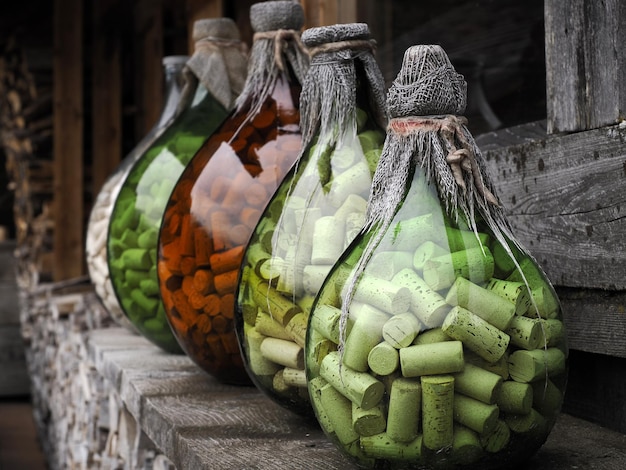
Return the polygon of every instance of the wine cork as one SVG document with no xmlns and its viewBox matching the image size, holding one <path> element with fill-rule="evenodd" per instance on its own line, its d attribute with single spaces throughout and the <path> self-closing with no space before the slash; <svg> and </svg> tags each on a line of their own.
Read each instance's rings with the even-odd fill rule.
<svg viewBox="0 0 626 470">
<path fill-rule="evenodd" d="M 285 384 L 292 387 L 306 388 L 307 386 L 306 374 L 304 370 L 286 367 L 283 370 L 283 379 Z"/>
<path fill-rule="evenodd" d="M 546 342 L 548 347 L 553 347 L 561 344 L 565 339 L 565 331 L 564 327 L 563 322 L 557 319 L 542 319 L 541 321 L 546 338 Z"/>
<path fill-rule="evenodd" d="M 463 354 L 463 344 L 459 341 L 451 341 L 447 342 L 410 346 L 400 349 L 400 364 L 403 377 L 414 377 L 426 375 L 439 375 L 453 373 L 463 370 L 464 365 Z"/>
<path fill-rule="evenodd" d="M 447 294 L 445 299 L 447 303 L 453 306 L 460 306 L 472 312 L 500 330 L 505 331 L 511 323 L 515 314 L 515 305 L 509 300 L 492 291 L 479 286 L 462 277 L 457 277 Z"/>
<path fill-rule="evenodd" d="M 311 264 L 318 265 L 332 265 L 337 261 L 343 251 L 345 235 L 345 222 L 333 216 L 320 217 L 316 222 L 313 237 L 313 243 L 311 255 Z"/>
<path fill-rule="evenodd" d="M 561 408 L 563 401 L 563 393 L 550 379 L 536 381 L 530 384 L 532 388 L 532 407 L 544 416 L 547 417 L 551 417 L 557 414 Z"/>
<path fill-rule="evenodd" d="M 510 430 L 507 424 L 501 419 L 497 419 L 494 427 L 490 433 L 480 435 L 480 441 L 485 451 L 492 453 L 497 453 L 503 450 L 510 441 Z"/>
<path fill-rule="evenodd" d="M 331 269 L 333 265 L 308 265 L 303 268 L 302 281 L 304 291 L 309 294 L 316 295 L 321 288 L 323 283 Z"/>
<path fill-rule="evenodd" d="M 257 377 L 272 376 L 281 368 L 277 364 L 265 358 L 262 354 L 260 349 L 262 341 L 267 338 L 259 333 L 252 327 L 247 324 L 244 324 L 245 337 L 248 353 L 250 369 Z"/>
<path fill-rule="evenodd" d="M 448 375 L 432 376 L 424 376 L 420 378 L 422 389 L 422 433 L 424 447 L 434 451 L 439 451 L 451 447 L 453 443 L 453 414 L 452 412 L 454 404 L 454 377 Z"/>
<path fill-rule="evenodd" d="M 486 370 L 494 373 L 502 377 L 503 381 L 509 379 L 509 366 L 508 361 L 509 353 L 507 352 L 499 359 L 495 362 L 491 363 L 481 357 L 472 351 L 468 350 L 464 353 L 466 363 L 472 364 Z"/>
<path fill-rule="evenodd" d="M 359 437 L 358 433 L 353 429 L 352 422 L 352 404 L 350 400 L 345 397 L 329 383 L 319 389 L 319 401 L 320 405 L 331 424 L 331 428 L 340 443 L 344 445 L 357 441 Z"/>
<path fill-rule="evenodd" d="M 374 254 L 368 264 L 368 272 L 373 273 L 376 277 L 387 280 L 391 280 L 397 273 L 404 269 L 411 269 L 413 264 L 411 257 L 412 256 L 411 252 L 393 251 L 385 251 Z"/>
<path fill-rule="evenodd" d="M 480 284 L 490 279 L 493 275 L 494 265 L 493 256 L 487 247 L 482 248 L 471 248 L 466 250 L 453 252 L 449 254 L 433 258 L 427 261 L 424 266 L 423 273 L 424 281 L 434 290 L 439 291 L 443 289 L 448 288 L 452 285 L 457 277 L 463 277 L 475 283 Z"/>
<path fill-rule="evenodd" d="M 398 285 L 393 282 L 377 278 L 370 275 L 363 275 L 359 280 L 353 295 L 353 300 L 371 305 L 393 315 L 406 312 L 409 310 L 411 303 L 411 294 L 408 288 Z"/>
<path fill-rule="evenodd" d="M 500 296 L 509 300 L 515 305 L 515 313 L 518 315 L 522 315 L 527 312 L 531 304 L 531 295 L 525 284 L 521 282 L 508 281 L 500 279 L 493 278 L 487 283 L 486 288 Z"/>
<path fill-rule="evenodd" d="M 308 320 L 308 313 L 301 312 L 293 316 L 291 320 L 287 324 L 285 327 L 285 330 L 290 340 L 294 341 L 298 345 L 303 348 L 305 344 L 306 338 L 306 332 Z"/>
<path fill-rule="evenodd" d="M 280 339 L 289 340 L 290 338 L 282 324 L 281 324 L 272 318 L 268 314 L 264 312 L 257 308 L 258 311 L 254 325 L 257 332 L 265 336 L 276 338 Z"/>
<path fill-rule="evenodd" d="M 361 314 L 357 317 L 345 342 L 343 357 L 343 363 L 347 366 L 357 371 L 366 372 L 368 369 L 368 356 L 373 347 L 380 343 L 383 337 L 383 327 L 389 318 L 385 313 L 372 309 L 364 309 Z"/>
<path fill-rule="evenodd" d="M 269 337 L 264 339 L 260 346 L 261 354 L 267 359 L 278 364 L 296 369 L 304 369 L 304 349 L 293 342 Z"/>
<path fill-rule="evenodd" d="M 437 235 L 436 232 L 434 218 L 432 214 L 426 214 L 401 221 L 393 228 L 394 234 L 393 246 L 396 251 L 409 251 L 413 252 L 422 244 L 427 241 L 434 241 Z"/>
<path fill-rule="evenodd" d="M 510 339 L 508 335 L 462 307 L 454 307 L 447 316 L 442 326 L 443 331 L 449 336 L 463 343 L 468 348 L 490 363 L 498 361 L 504 354 L 509 344 Z"/>
<path fill-rule="evenodd" d="M 536 410 L 531 408 L 530 414 L 520 415 L 508 414 L 503 418 L 511 431 L 517 434 L 529 434 L 537 436 L 544 436 L 547 430 L 547 423 L 545 418 L 538 412 Z"/>
<path fill-rule="evenodd" d="M 440 327 L 420 332 L 413 342 L 414 345 L 425 344 L 429 344 L 447 341 L 452 341 L 453 339 L 444 333 Z"/>
<path fill-rule="evenodd" d="M 455 380 L 455 390 L 458 392 L 487 404 L 494 404 L 499 395 L 499 391 L 503 381 L 501 376 L 466 362 L 464 368 L 461 372 L 454 374 Z"/>
<path fill-rule="evenodd" d="M 513 344 L 522 349 L 531 350 L 544 346 L 546 343 L 546 339 L 543 333 L 543 327 L 540 320 L 530 318 L 522 316 L 515 316 L 511 322 L 510 325 L 505 331 L 510 337 Z"/>
<path fill-rule="evenodd" d="M 420 330 L 420 324 L 416 317 L 411 313 L 408 312 L 396 315 L 389 318 L 384 324 L 382 328 L 382 336 L 387 343 L 398 349 L 409 346 L 418 334 Z"/>
<path fill-rule="evenodd" d="M 528 414 L 533 405 L 533 390 L 529 384 L 512 381 L 505 381 L 497 394 L 497 404 L 502 412 L 516 414 Z"/>
<path fill-rule="evenodd" d="M 427 261 L 433 258 L 447 254 L 449 251 L 436 243 L 432 241 L 427 241 L 418 246 L 413 255 L 413 268 L 418 271 L 422 271 L 426 262 Z"/>
<path fill-rule="evenodd" d="M 565 355 L 560 349 L 555 348 L 537 349 L 531 351 L 521 350 L 515 351 L 508 358 L 510 376 L 514 380 L 519 382 L 528 383 L 533 382 L 546 377 L 560 374 L 565 371 Z"/>
<path fill-rule="evenodd" d="M 383 341 L 372 348 L 368 355 L 367 362 L 370 369 L 376 374 L 384 376 L 391 374 L 398 369 L 399 363 L 399 355 L 398 350 L 388 343 Z"/>
<path fill-rule="evenodd" d="M 359 436 L 372 436 L 385 431 L 386 425 L 385 415 L 381 407 L 378 406 L 365 410 L 352 403 L 352 426 Z"/>
<path fill-rule="evenodd" d="M 343 172 L 335 176 L 328 195 L 330 202 L 333 206 L 339 208 L 350 194 L 367 195 L 371 187 L 372 179 L 371 173 L 366 161 L 360 161 Z"/>
<path fill-rule="evenodd" d="M 331 305 L 321 304 L 316 308 L 315 315 L 310 318 L 310 327 L 320 333 L 323 337 L 332 341 L 337 344 L 339 343 L 340 332 L 339 327 L 341 315 L 341 310 Z"/>
<path fill-rule="evenodd" d="M 454 397 L 454 420 L 481 434 L 488 434 L 495 428 L 496 422 L 499 416 L 499 408 L 495 405 L 489 405 L 461 394 L 456 393 Z"/>
<path fill-rule="evenodd" d="M 476 233 L 469 230 L 463 230 L 446 226 L 445 230 L 446 232 L 449 251 L 452 252 L 460 251 L 472 248 L 477 248 L 481 249 L 489 244 L 489 236 L 487 233 L 479 232 Z"/>
<path fill-rule="evenodd" d="M 344 365 L 340 364 L 339 352 L 329 352 L 324 358 L 321 363 L 319 374 L 337 389 L 341 394 L 360 407 L 365 409 L 369 409 L 378 405 L 384 394 L 384 384 L 367 373 L 363 372 L 355 371 Z"/>
<path fill-rule="evenodd" d="M 418 435 L 421 412 L 422 390 L 421 383 L 412 379 L 398 378 L 392 382 L 389 397 L 387 424 L 387 434 L 393 441 L 398 442 L 408 443 L 414 440 Z"/>
<path fill-rule="evenodd" d="M 416 272 L 411 269 L 403 269 L 392 278 L 392 282 L 397 285 L 408 289 L 411 297 L 410 302 L 410 309 L 423 324 L 430 328 L 435 328 L 440 326 L 450 309 L 444 298 L 438 293 L 430 288 L 426 283 Z"/>
<path fill-rule="evenodd" d="M 412 441 L 408 443 L 401 443 L 394 440 L 386 433 L 381 433 L 373 436 L 363 437 L 359 441 L 364 454 L 379 459 L 388 459 L 406 461 L 419 461 L 422 456 L 422 450 L 423 438 L 421 435 L 417 437 Z"/>
<path fill-rule="evenodd" d="M 321 402 L 321 389 L 328 384 L 321 376 L 316 376 L 307 382 L 309 394 L 311 401 L 315 406 L 315 415 L 320 425 L 326 432 L 330 434 L 334 433 L 331 421 Z"/>
<path fill-rule="evenodd" d="M 461 465 L 469 465 L 479 460 L 483 453 L 483 448 L 478 435 L 476 432 L 462 425 L 456 424 L 454 429 L 451 460 L 455 463 Z"/>
</svg>

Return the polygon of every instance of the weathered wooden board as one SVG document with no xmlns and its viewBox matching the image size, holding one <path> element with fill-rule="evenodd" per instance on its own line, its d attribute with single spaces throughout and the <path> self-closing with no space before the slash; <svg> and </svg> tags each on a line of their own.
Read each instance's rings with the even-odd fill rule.
<svg viewBox="0 0 626 470">
<path fill-rule="evenodd" d="M 626 193 L 626 127 L 617 125 L 568 135 L 537 138 L 537 125 L 533 124 L 477 137 L 477 141 L 483 149 L 489 172 L 508 215 L 515 234 L 537 259 L 555 285 L 574 287 L 620 290 L 626 289 Z M 526 137 L 528 128 L 532 137 Z M 511 137 L 518 132 L 518 138 Z"/>
<path fill-rule="evenodd" d="M 616 123 L 626 117 L 626 82 L 622 79 L 626 66 L 626 50 L 623 46 L 623 39 L 626 32 L 626 3 L 621 0 L 594 1 L 590 0 L 545 0 L 545 44 L 546 52 L 548 132 L 553 133 L 567 131 L 577 131 L 596 128 Z"/>
</svg>

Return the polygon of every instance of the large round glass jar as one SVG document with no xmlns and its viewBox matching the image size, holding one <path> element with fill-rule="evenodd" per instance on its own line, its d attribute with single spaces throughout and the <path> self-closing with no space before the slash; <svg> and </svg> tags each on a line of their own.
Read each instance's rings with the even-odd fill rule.
<svg viewBox="0 0 626 470">
<path fill-rule="evenodd" d="M 134 325 L 128 319 L 120 306 L 114 291 L 110 278 L 107 260 L 107 235 L 113 206 L 123 182 L 132 166 L 136 161 L 171 124 L 183 106 L 179 107 L 185 82 L 184 68 L 189 56 L 168 56 L 163 58 L 165 89 L 165 97 L 163 109 L 157 122 L 153 127 L 135 146 L 107 179 L 98 194 L 91 210 L 86 233 L 86 258 L 89 274 L 97 295 L 115 322 L 131 331 L 136 332 Z"/>
<path fill-rule="evenodd" d="M 460 115 L 465 107 L 465 84 L 439 46 L 416 46 L 406 51 L 402 70 L 388 92 L 390 122 L 387 137 L 375 176 L 365 227 L 328 275 L 311 310 L 305 358 L 309 390 L 317 419 L 329 438 L 361 467 L 385 469 L 505 469 L 525 461 L 544 443 L 560 411 L 566 381 L 567 348 L 560 304 L 552 286 L 539 266 L 514 238 L 485 170 L 480 152 Z"/>
<path fill-rule="evenodd" d="M 300 43 L 299 31 L 304 21 L 303 9 L 296 1 L 269 1 L 251 6 L 250 17 L 255 34 L 251 51 L 246 84 L 235 109 L 227 119 L 199 150 L 181 176 L 172 193 L 160 231 L 158 272 L 161 295 L 172 330 L 188 356 L 207 372 L 224 382 L 238 384 L 250 384 L 242 362 L 234 327 L 234 292 L 238 281 L 243 252 L 250 235 L 270 197 L 296 158 L 301 147 L 299 96 L 308 58 Z"/>
<path fill-rule="evenodd" d="M 303 350 L 310 305 L 327 273 L 363 225 L 373 175 L 382 147 L 386 122 L 384 81 L 373 54 L 374 45 L 367 24 L 346 24 L 307 29 L 301 37 L 311 54 L 311 66 L 305 80 L 301 97 L 302 131 L 305 139 L 300 157 L 274 195 L 254 231 L 244 255 L 244 267 L 236 297 L 236 327 L 246 369 L 256 386 L 280 405 L 299 414 L 312 415 L 306 384 Z"/>
<path fill-rule="evenodd" d="M 135 162 L 125 178 L 114 205 L 107 240 L 108 262 L 114 290 L 124 313 L 139 332 L 149 340 L 169 352 L 182 352 L 170 329 L 159 294 L 157 272 L 157 245 L 158 231 L 168 199 L 179 175 L 208 136 L 222 123 L 241 88 L 245 75 L 246 57 L 242 50 L 238 29 L 231 19 L 221 18 L 197 21 L 194 25 L 195 50 L 186 67 L 187 84 L 184 93 L 186 97 L 181 103 L 184 107 L 170 126 Z M 224 83 L 231 87 L 224 90 Z"/>
</svg>

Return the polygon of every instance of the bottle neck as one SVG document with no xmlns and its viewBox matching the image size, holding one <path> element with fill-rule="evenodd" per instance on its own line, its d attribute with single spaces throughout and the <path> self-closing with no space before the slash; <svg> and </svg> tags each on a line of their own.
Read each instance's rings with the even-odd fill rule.
<svg viewBox="0 0 626 470">
<path fill-rule="evenodd" d="M 179 105 L 185 84 L 185 80 L 183 72 L 186 63 L 177 63 L 164 66 L 165 94 L 164 104 L 157 126 L 164 126 L 169 120 L 173 118 Z"/>
</svg>

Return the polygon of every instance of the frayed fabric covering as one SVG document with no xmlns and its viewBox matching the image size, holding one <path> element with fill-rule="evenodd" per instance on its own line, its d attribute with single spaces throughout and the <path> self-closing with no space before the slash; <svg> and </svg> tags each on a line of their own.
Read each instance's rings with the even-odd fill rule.
<svg viewBox="0 0 626 470">
<path fill-rule="evenodd" d="M 303 82 L 309 66 L 309 57 L 300 40 L 300 30 L 304 23 L 304 13 L 301 6 L 297 3 L 292 1 L 268 1 L 252 5 L 250 12 L 251 24 L 256 34 L 250 52 L 246 81 L 242 92 L 236 102 L 236 111 L 241 111 L 244 107 L 249 106 L 249 115 L 251 119 L 260 111 L 262 104 L 272 92 L 278 79 L 281 75 L 288 76 L 288 67 L 292 71 L 299 83 Z"/>
<path fill-rule="evenodd" d="M 313 28 L 308 29 L 303 33 L 302 40 L 311 53 L 311 67 L 303 85 L 301 97 L 301 126 L 303 137 L 303 148 L 307 147 L 314 135 L 321 134 L 332 136 L 330 144 L 337 142 L 341 136 L 337 135 L 337 129 L 347 129 L 356 122 L 357 98 L 357 62 L 362 65 L 367 83 L 363 84 L 363 88 L 368 92 L 371 110 L 374 114 L 374 118 L 381 128 L 385 129 L 387 122 L 385 99 L 384 80 L 374 56 L 375 44 L 371 39 L 367 24 L 355 23 Z"/>
</svg>

